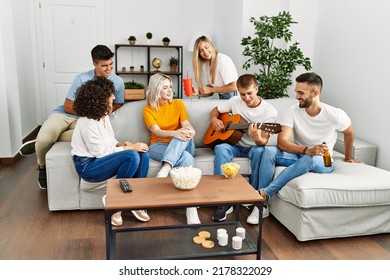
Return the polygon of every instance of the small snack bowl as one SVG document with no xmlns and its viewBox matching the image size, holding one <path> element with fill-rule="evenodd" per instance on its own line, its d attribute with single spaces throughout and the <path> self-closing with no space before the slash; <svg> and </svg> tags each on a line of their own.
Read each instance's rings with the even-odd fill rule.
<svg viewBox="0 0 390 280">
<path fill-rule="evenodd" d="M 175 187 L 182 190 L 189 190 L 195 188 L 198 184 L 202 176 L 202 172 L 200 168 L 193 167 L 189 166 L 191 167 L 176 167 L 170 170 L 170 176 Z"/>
<path fill-rule="evenodd" d="M 236 163 L 230 162 L 231 163 L 226 163 L 221 165 L 221 167 L 222 171 L 226 178 L 233 178 L 237 175 L 240 168 L 240 165 Z"/>
</svg>

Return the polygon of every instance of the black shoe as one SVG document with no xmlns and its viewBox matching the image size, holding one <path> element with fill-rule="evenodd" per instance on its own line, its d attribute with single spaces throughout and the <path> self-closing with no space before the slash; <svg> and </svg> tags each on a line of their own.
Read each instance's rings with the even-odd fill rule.
<svg viewBox="0 0 390 280">
<path fill-rule="evenodd" d="M 35 153 L 35 147 L 36 139 L 26 142 L 20 147 L 19 152 L 22 156 L 27 156 L 32 154 Z"/>
<path fill-rule="evenodd" d="M 218 207 L 214 213 L 214 214 L 212 218 L 214 221 L 219 222 L 223 221 L 226 219 L 227 215 L 233 212 L 233 206 L 229 205 L 221 205 L 223 206 L 218 206 Z"/>
<path fill-rule="evenodd" d="M 41 189 L 45 189 L 46 191 L 47 187 L 47 182 L 46 171 L 46 167 L 44 167 L 42 168 L 38 167 L 39 175 L 38 180 L 39 186 Z"/>
</svg>

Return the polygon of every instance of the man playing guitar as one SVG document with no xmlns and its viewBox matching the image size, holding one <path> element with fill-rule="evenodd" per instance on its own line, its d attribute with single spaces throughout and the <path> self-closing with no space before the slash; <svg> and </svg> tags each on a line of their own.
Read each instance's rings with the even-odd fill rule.
<svg viewBox="0 0 390 280">
<path fill-rule="evenodd" d="M 274 123 L 277 117 L 277 110 L 269 103 L 258 96 L 258 85 L 255 76 L 250 74 L 244 74 L 238 78 L 237 84 L 239 95 L 232 98 L 222 103 L 213 109 L 210 114 L 210 120 L 214 131 L 222 131 L 226 126 L 220 118 L 221 114 L 225 113 L 238 114 L 246 120 L 249 124 L 248 128 L 237 143 L 233 145 L 228 143 L 220 143 L 214 147 L 215 156 L 214 161 L 214 174 L 218 175 L 222 175 L 221 165 L 232 161 L 234 157 L 248 157 L 251 161 L 251 167 L 252 173 L 250 177 L 250 184 L 257 190 L 259 186 L 259 168 L 264 149 L 270 137 L 270 133 L 259 128 L 257 124 L 264 123 Z M 212 217 L 214 221 L 224 221 L 227 215 L 233 211 L 232 206 L 219 206 Z M 257 216 L 255 211 L 249 216 L 247 222 L 257 224 L 259 217 L 259 209 L 257 209 Z M 270 211 L 263 211 L 267 215 Z"/>
</svg>

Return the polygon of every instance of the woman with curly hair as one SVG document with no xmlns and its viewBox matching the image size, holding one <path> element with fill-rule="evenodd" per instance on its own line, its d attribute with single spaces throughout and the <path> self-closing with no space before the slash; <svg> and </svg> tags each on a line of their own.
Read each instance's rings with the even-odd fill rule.
<svg viewBox="0 0 390 280">
<path fill-rule="evenodd" d="M 193 51 L 193 62 L 192 60 L 194 74 L 194 78 L 198 86 L 198 90 L 193 86 L 194 95 L 205 96 L 210 96 L 217 92 L 220 99 L 229 99 L 237 94 L 237 89 L 236 82 L 238 78 L 238 74 L 235 66 L 231 58 L 224 54 L 220 53 L 212 41 L 207 36 L 201 36 L 195 41 Z"/>
<path fill-rule="evenodd" d="M 113 82 L 104 77 L 95 77 L 94 79 L 86 82 L 78 89 L 73 107 L 79 117 L 72 137 L 71 144 L 72 148 L 71 152 L 76 170 L 79 176 L 86 181 L 91 182 L 99 182 L 107 180 L 115 176 L 118 178 L 142 178 L 146 177 L 149 166 L 149 148 L 147 144 L 139 142 L 133 143 L 127 141 L 119 142 L 115 137 L 110 121 L 109 116 L 113 112 L 114 86 Z M 143 210 L 131 211 L 137 219 L 141 221 L 147 221 L 150 219 L 146 211 Z M 122 224 L 121 212 L 117 212 L 112 217 L 111 221 L 113 225 L 118 226 Z"/>
<path fill-rule="evenodd" d="M 166 75 L 158 73 L 150 77 L 146 93 L 147 103 L 143 112 L 146 126 L 150 131 L 151 140 L 150 141 L 150 158 L 162 163 L 162 169 L 158 172 L 157 177 L 168 177 L 171 168 L 179 166 L 182 167 L 195 166 L 195 146 L 193 140 L 195 131 L 190 122 L 183 101 L 178 99 L 173 99 L 172 82 L 171 78 Z M 188 224 L 200 224 L 196 207 L 189 207 L 186 212 Z"/>
</svg>

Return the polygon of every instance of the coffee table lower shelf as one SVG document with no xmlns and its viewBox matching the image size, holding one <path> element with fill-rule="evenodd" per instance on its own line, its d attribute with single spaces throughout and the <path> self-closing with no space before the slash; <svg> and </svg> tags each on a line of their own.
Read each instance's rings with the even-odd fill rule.
<svg viewBox="0 0 390 280">
<path fill-rule="evenodd" d="M 236 220 L 196 225 L 189 225 L 185 224 L 143 227 L 125 228 L 113 228 L 110 223 L 111 215 L 116 211 L 105 211 L 106 227 L 106 245 L 107 259 L 195 259 L 219 257 L 238 255 L 256 254 L 256 259 L 261 259 L 261 220 L 259 224 L 259 234 L 254 242 L 247 234 L 242 244 L 242 249 L 236 250 L 232 248 L 232 238 L 235 234 L 236 227 L 244 227 L 239 221 L 238 213 L 236 212 Z M 209 249 L 203 247 L 199 244 L 193 243 L 193 237 L 197 235 L 199 231 L 205 231 L 210 231 L 211 237 L 207 239 L 214 241 L 214 247 Z M 227 246 L 219 246 L 217 238 L 217 228 L 226 228 L 229 237 Z M 257 206 L 262 210 L 262 203 Z M 236 211 L 240 208 L 236 206 Z"/>
<path fill-rule="evenodd" d="M 129 193 L 123 193 L 120 187 L 118 179 L 109 179 L 107 185 L 105 213 L 106 243 L 106 259 L 185 259 L 229 256 L 233 255 L 256 254 L 256 259 L 260 259 L 261 253 L 263 197 L 239 174 L 231 179 L 227 179 L 221 175 L 204 175 L 196 188 L 187 191 L 179 190 L 173 186 L 171 178 L 136 178 L 126 179 L 132 187 L 133 191 Z M 132 224 L 127 227 L 116 228 L 111 225 L 111 216 L 117 211 L 126 211 L 142 209 L 147 210 L 184 209 L 188 207 L 215 207 L 219 205 L 235 206 L 235 220 L 229 220 L 222 222 L 196 225 L 178 224 L 165 225 L 151 222 L 141 224 Z M 240 205 L 249 203 L 258 207 L 260 211 L 259 215 L 258 232 L 255 244 L 247 235 L 241 250 L 233 250 L 231 241 L 237 227 L 241 227 L 239 216 Z M 211 239 L 215 244 L 214 248 L 206 249 L 191 240 L 202 230 L 207 230 L 212 234 Z M 227 246 L 222 247 L 218 245 L 216 229 L 226 227 L 229 235 L 229 242 Z"/>
</svg>

